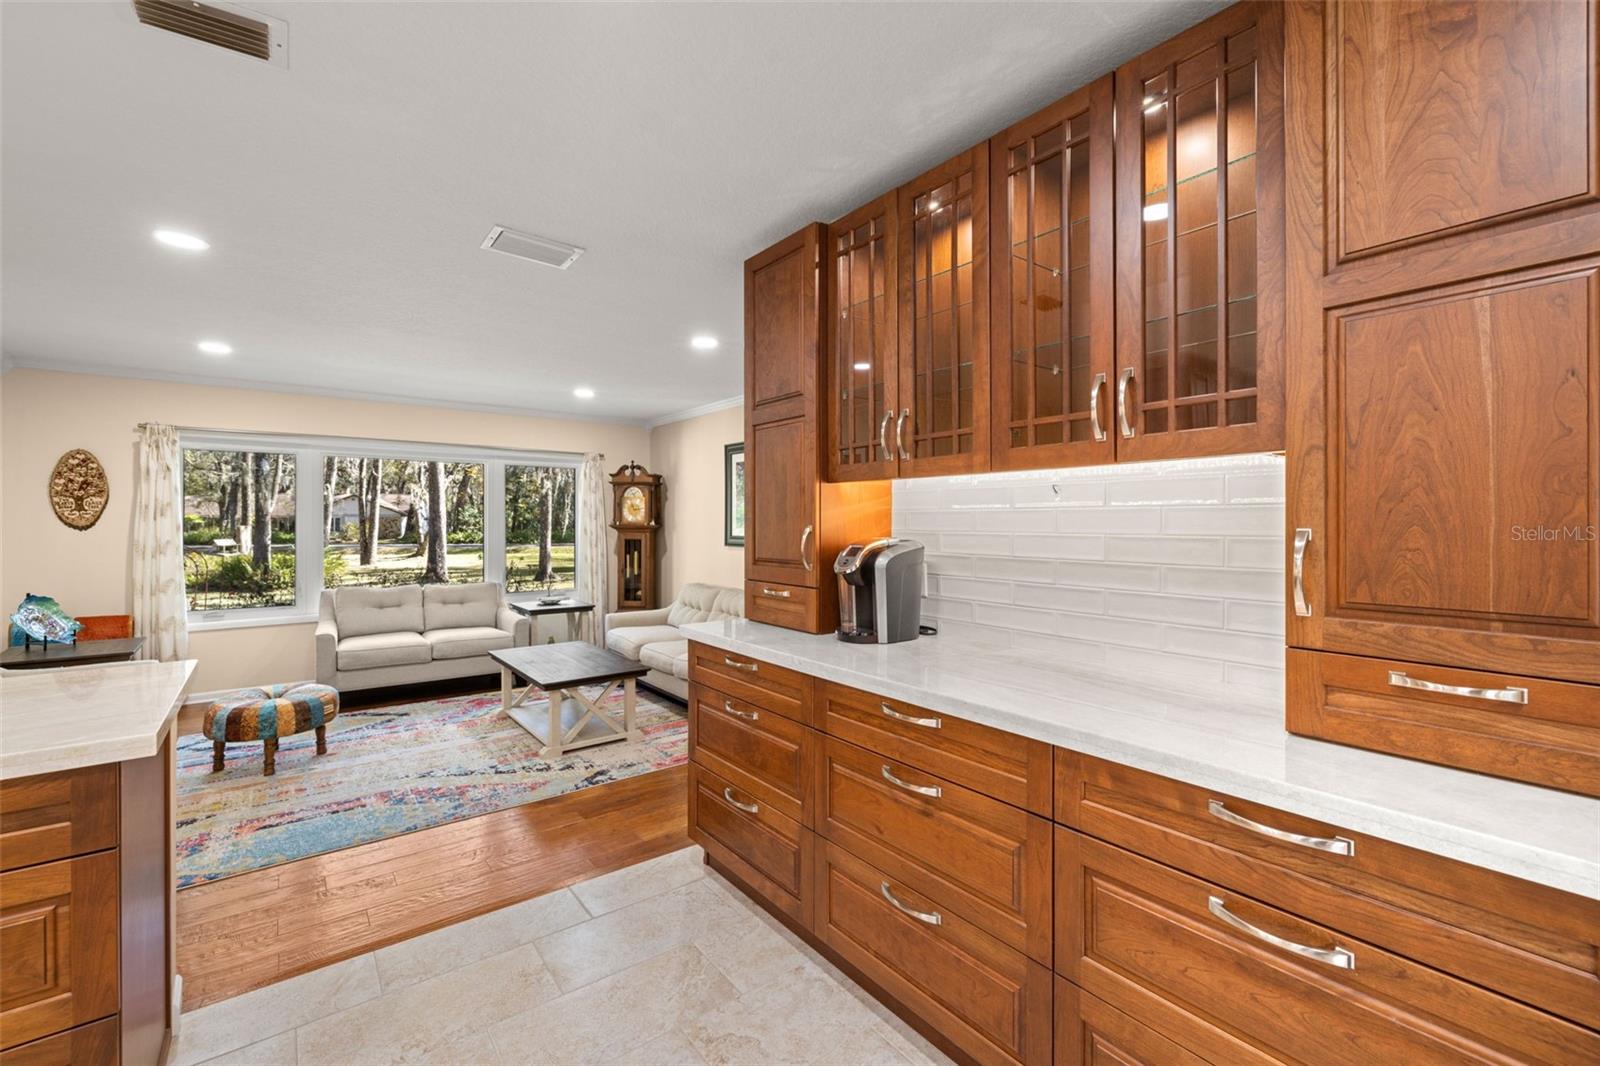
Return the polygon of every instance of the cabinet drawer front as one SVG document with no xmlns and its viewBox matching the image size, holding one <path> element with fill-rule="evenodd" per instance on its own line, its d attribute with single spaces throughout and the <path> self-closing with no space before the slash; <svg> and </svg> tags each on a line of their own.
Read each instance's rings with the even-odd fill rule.
<svg viewBox="0 0 1600 1066">
<path fill-rule="evenodd" d="M 809 897 L 808 884 L 810 848 L 806 831 L 795 821 L 783 815 L 702 766 L 690 764 L 689 835 L 713 857 L 732 867 L 756 892 L 798 920 L 804 920 L 802 902 Z"/>
<path fill-rule="evenodd" d="M 1048 1062 L 1050 1054 L 1050 972 L 952 913 L 938 911 L 937 904 L 831 842 L 819 843 L 816 934 L 830 947 L 980 1063 L 1022 1062 L 1035 1065 Z"/>
<path fill-rule="evenodd" d="M 1050 825 L 1046 821 L 955 784 L 834 739 L 825 738 L 819 760 L 816 825 L 820 834 L 877 864 L 924 895 L 1017 950 L 1024 951 L 1048 965 L 1050 957 Z"/>
<path fill-rule="evenodd" d="M 699 643 L 690 642 L 690 680 L 746 702 L 801 722 L 806 722 L 813 682 L 808 675 Z"/>
<path fill-rule="evenodd" d="M 1600 797 L 1600 686 L 1295 649 L 1288 650 L 1287 729 L 1298 734 L 1587 794 Z"/>
<path fill-rule="evenodd" d="M 817 708 L 821 727 L 830 734 L 1000 800 L 1048 816 L 1051 792 L 1050 746 L 1038 741 L 829 682 L 817 682 Z"/>
<path fill-rule="evenodd" d="M 1068 830 L 1059 830 L 1056 847 L 1058 907 L 1063 913 L 1067 976 L 1082 989 L 1166 1032 L 1163 1015 L 1177 1010 L 1234 1033 L 1261 1050 L 1297 1061 L 1364 1066 L 1374 1062 L 1439 1063 L 1522 1061 L 1574 1065 L 1600 1059 L 1600 1035 L 1320 924 Z"/>
<path fill-rule="evenodd" d="M 88 856 L 0 873 L 0 1044 L 8 1047 L 34 1040 L 116 1012 L 118 1005 L 118 861 L 116 852 L 104 851 Z"/>
<path fill-rule="evenodd" d="M 0 1066 L 118 1066 L 120 1060 L 118 1018 L 113 1016 L 0 1052 Z"/>
<path fill-rule="evenodd" d="M 8 870 L 69 857 L 115 846 L 118 842 L 118 766 L 109 764 L 31 776 L 0 782 L 0 870 Z"/>
<path fill-rule="evenodd" d="M 690 685 L 689 728 L 693 759 L 732 783 L 737 790 L 754 797 L 792 819 L 805 824 L 816 734 L 796 721 L 697 684 Z"/>
<path fill-rule="evenodd" d="M 746 615 L 750 620 L 807 632 L 819 632 L 818 605 L 818 593 L 816 589 L 802 586 L 750 580 L 746 582 Z"/>
<path fill-rule="evenodd" d="M 1083 992 L 1064 978 L 1057 977 L 1055 988 L 1055 1066 L 1206 1066 L 1206 1060 L 1093 996 Z M 1227 1061 L 1232 1062 L 1269 1062 L 1273 1060 L 1251 1058 L 1249 1047 L 1240 1045 L 1241 1054 Z"/>
<path fill-rule="evenodd" d="M 1590 1026 L 1600 1028 L 1600 902 L 1594 901 L 1102 760 L 1058 750 L 1058 820 L 1086 833 L 1259 899 L 1285 907 L 1380 946 Z M 1348 841 L 1353 854 L 1344 855 L 1279 839 L 1267 833 L 1287 833 L 1314 839 Z M 1261 828 L 1248 828 L 1230 819 L 1240 818 Z M 1064 945 L 1058 929 L 1058 956 Z"/>
</svg>

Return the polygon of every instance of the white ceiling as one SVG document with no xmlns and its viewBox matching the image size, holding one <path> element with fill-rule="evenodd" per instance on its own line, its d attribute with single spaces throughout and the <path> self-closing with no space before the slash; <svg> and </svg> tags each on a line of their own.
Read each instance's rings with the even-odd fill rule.
<svg viewBox="0 0 1600 1066">
<path fill-rule="evenodd" d="M 138 25 L 128 3 L 0 3 L 1 344 L 8 363 L 645 420 L 737 395 L 741 388 L 741 260 L 809 220 L 828 220 L 976 141 L 1221 6 L 1213 0 L 1051 4 L 716 4 L 262 3 L 251 6 L 291 24 L 287 70 Z M 568 241 L 588 249 L 567 273 L 478 249 L 495 223 Z M 192 230 L 213 243 L 203 256 L 172 253 L 148 238 L 158 226 Z M 231 341 L 237 354 L 220 360 L 194 350 L 202 336 Z M 722 338 L 718 352 L 692 352 L 687 339 L 702 330 Z M 597 389 L 593 402 L 573 398 L 576 385 Z"/>
</svg>

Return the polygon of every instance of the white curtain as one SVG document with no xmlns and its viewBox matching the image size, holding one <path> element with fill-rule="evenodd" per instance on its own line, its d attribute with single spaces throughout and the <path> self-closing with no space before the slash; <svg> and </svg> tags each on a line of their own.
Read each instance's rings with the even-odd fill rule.
<svg viewBox="0 0 1600 1066">
<path fill-rule="evenodd" d="M 590 617 L 590 640 L 598 646 L 604 647 L 603 617 L 611 609 L 607 577 L 609 570 L 607 484 L 602 455 L 592 453 L 585 456 L 578 487 L 579 531 L 577 588 L 580 596 L 597 605 Z"/>
<path fill-rule="evenodd" d="M 181 519 L 177 508 L 180 494 L 181 464 L 177 430 L 173 426 L 145 424 L 138 427 L 138 480 L 135 487 L 132 535 L 132 590 L 134 633 L 145 638 L 141 653 L 146 658 L 168 661 L 185 658 L 188 650 Z"/>
</svg>

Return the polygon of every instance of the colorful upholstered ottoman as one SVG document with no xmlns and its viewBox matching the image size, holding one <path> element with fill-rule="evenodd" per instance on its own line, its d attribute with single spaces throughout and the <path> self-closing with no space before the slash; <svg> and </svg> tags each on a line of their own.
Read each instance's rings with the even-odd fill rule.
<svg viewBox="0 0 1600 1066">
<path fill-rule="evenodd" d="M 315 729 L 317 754 L 326 754 L 326 725 L 339 714 L 339 693 L 333 687 L 312 682 L 299 682 L 236 690 L 225 694 L 211 704 L 204 716 L 203 733 L 213 741 L 213 773 L 224 769 L 225 742 L 261 741 L 264 748 L 264 776 L 275 774 L 275 758 L 280 738 Z"/>
</svg>

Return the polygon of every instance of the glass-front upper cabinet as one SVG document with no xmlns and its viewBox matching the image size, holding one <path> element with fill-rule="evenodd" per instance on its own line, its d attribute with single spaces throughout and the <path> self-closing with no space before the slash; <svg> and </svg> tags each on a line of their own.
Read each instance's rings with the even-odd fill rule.
<svg viewBox="0 0 1600 1066">
<path fill-rule="evenodd" d="M 992 464 L 995 469 L 1017 469 L 1113 461 L 1111 380 L 1114 375 L 1113 157 L 1112 79 L 1108 74 L 991 139 L 993 250 L 991 389 Z"/>
<path fill-rule="evenodd" d="M 1283 281 L 1283 213 L 1281 12 L 1275 4 L 1237 4 L 1117 71 L 1118 350 L 1115 389 L 1119 459 L 1139 459 L 1279 449 L 1283 440 L 1281 390 Z"/>
<path fill-rule="evenodd" d="M 899 356 L 899 409 L 888 434 L 899 458 L 899 476 L 963 473 L 989 468 L 989 269 L 989 159 L 987 142 L 957 156 L 902 187 L 898 192 Z"/>
<path fill-rule="evenodd" d="M 898 288 L 896 195 L 892 192 L 842 217 L 828 227 L 822 272 L 829 289 L 827 351 L 828 478 L 835 481 L 894 477 L 898 470 L 898 450 L 893 434 L 896 428 L 898 385 L 896 298 Z"/>
</svg>

